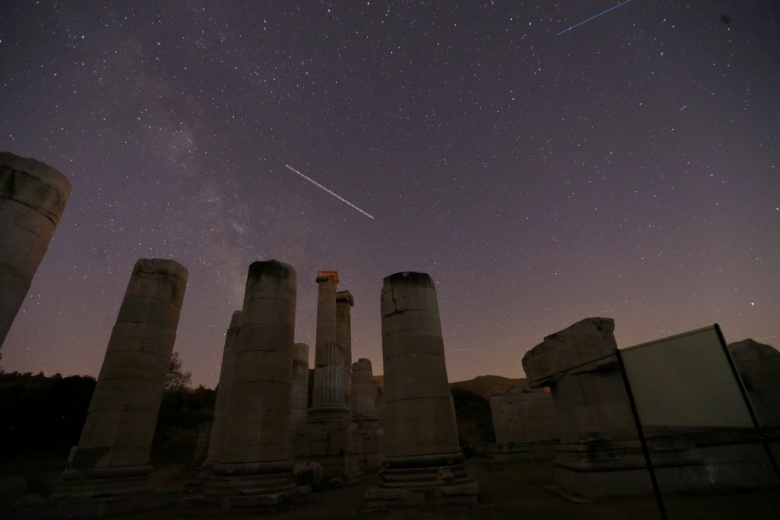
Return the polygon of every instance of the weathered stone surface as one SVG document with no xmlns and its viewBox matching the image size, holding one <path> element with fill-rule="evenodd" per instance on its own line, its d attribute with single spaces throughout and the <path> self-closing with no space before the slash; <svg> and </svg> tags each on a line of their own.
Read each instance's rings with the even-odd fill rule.
<svg viewBox="0 0 780 520">
<path fill-rule="evenodd" d="M 64 210 L 71 190 L 70 183 L 64 175 L 52 167 L 33 159 L 20 157 L 7 152 L 0 152 L 0 349 L 23 302 L 33 277 L 46 251 Z"/>
<path fill-rule="evenodd" d="M 68 464 L 55 496 L 60 499 L 77 496 L 83 497 L 137 493 L 146 489 L 149 455 L 178 322 L 178 314 L 169 318 L 167 327 L 160 325 L 145 311 L 139 314 L 150 316 L 151 323 L 143 322 L 135 316 L 132 322 L 126 322 L 128 315 L 124 310 L 130 308 L 140 309 L 143 302 L 156 307 L 144 294 L 157 291 L 161 302 L 180 308 L 186 286 L 187 270 L 173 260 L 141 259 L 135 265 L 109 344 L 78 445 L 71 450 Z"/>
<path fill-rule="evenodd" d="M 527 383 L 532 389 L 551 385 L 566 375 L 590 371 L 601 366 L 605 367 L 616 366 L 617 361 L 615 355 L 617 347 L 614 337 L 614 320 L 607 318 L 587 318 L 563 330 L 544 338 L 543 342 L 527 352 L 522 361 L 523 367 L 528 379 Z"/>
<path fill-rule="evenodd" d="M 436 293 L 432 279 L 425 273 L 404 272 L 385 277 L 381 297 L 381 306 L 385 387 L 386 453 L 379 485 L 365 493 L 369 508 L 374 508 L 455 503 L 473 504 L 477 501 L 478 485 L 466 473 L 463 464 L 464 458 L 459 446 L 454 409 L 447 378 L 443 344 Z"/>
<path fill-rule="evenodd" d="M 230 405 L 230 396 L 235 368 L 236 350 L 242 322 L 242 311 L 234 311 L 226 335 L 223 353 L 212 425 L 208 446 L 208 453 L 203 464 L 204 469 L 209 469 L 219 461 L 220 453 L 224 441 L 226 418 Z"/>
<path fill-rule="evenodd" d="M 728 349 L 747 391 L 753 408 L 762 427 L 780 427 L 780 352 L 771 346 L 757 342 L 751 339 L 747 339 L 742 341 L 729 344 Z"/>
</svg>

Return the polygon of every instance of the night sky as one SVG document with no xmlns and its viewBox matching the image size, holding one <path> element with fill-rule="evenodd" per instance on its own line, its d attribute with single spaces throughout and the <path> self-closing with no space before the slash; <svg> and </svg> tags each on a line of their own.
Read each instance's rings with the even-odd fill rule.
<svg viewBox="0 0 780 520">
<path fill-rule="evenodd" d="M 67 208 L 1 352 L 4 371 L 97 375 L 133 264 L 139 258 L 173 258 L 189 269 L 189 281 L 175 347 L 197 385 L 215 386 L 230 314 L 240 308 L 249 263 L 274 258 L 296 267 L 298 279 L 296 339 L 314 346 L 317 270 L 338 270 L 342 289 L 353 293 L 353 360 L 367 356 L 382 373 L 379 297 L 383 278 L 398 271 L 424 271 L 436 281 L 450 381 L 490 374 L 522 378 L 521 356 L 546 336 L 590 315 L 614 318 L 620 348 L 720 322 L 728 342 L 749 338 L 780 346 L 780 2 L 768 0 L 690 1 L 634 0 L 558 36 L 564 30 L 619 3 L 613 0 L 312 2 L 122 1 L 35 2 L 19 0 L 0 3 L 0 150 L 41 160 L 63 172 L 74 186 Z M 373 216 L 369 218 L 284 167 L 288 164 Z"/>
</svg>

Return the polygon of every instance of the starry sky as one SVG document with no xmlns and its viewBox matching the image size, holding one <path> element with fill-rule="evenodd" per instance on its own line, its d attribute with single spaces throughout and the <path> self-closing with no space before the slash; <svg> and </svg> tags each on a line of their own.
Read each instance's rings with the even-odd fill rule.
<svg viewBox="0 0 780 520">
<path fill-rule="evenodd" d="M 450 381 L 488 374 L 523 378 L 522 355 L 548 335 L 590 315 L 614 318 L 620 348 L 719 322 L 728 342 L 749 338 L 780 346 L 780 2 L 768 0 L 688 1 L 634 0 L 560 35 L 569 27 L 621 3 L 613 0 L 377 1 L 8 1 L 0 3 L 0 150 L 41 160 L 63 172 L 74 186 L 66 211 L 1 352 L 4 371 L 97 375 L 135 259 L 172 257 L 190 270 L 175 348 L 196 384 L 216 385 L 229 317 L 240 306 L 249 263 L 274 258 L 296 267 L 298 280 L 296 341 L 314 344 L 317 270 L 338 270 L 341 289 L 353 292 L 353 360 L 366 356 L 382 374 L 379 295 L 384 277 L 399 271 L 427 271 L 436 282 Z M 374 217 L 369 218 L 284 167 L 292 166 Z"/>
</svg>

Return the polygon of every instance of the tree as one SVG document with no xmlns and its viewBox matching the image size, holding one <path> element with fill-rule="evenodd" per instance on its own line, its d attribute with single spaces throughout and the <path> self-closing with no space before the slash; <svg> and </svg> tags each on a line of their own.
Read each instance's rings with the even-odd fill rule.
<svg viewBox="0 0 780 520">
<path fill-rule="evenodd" d="M 179 356 L 179 352 L 173 352 L 170 362 L 168 375 L 166 375 L 165 386 L 166 391 L 186 390 L 190 386 L 192 378 L 192 372 L 184 372 L 182 368 L 182 362 Z"/>
</svg>

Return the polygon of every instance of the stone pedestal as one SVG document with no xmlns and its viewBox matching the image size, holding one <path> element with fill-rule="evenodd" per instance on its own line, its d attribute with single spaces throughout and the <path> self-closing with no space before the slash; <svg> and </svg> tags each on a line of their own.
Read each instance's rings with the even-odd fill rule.
<svg viewBox="0 0 780 520">
<path fill-rule="evenodd" d="M 0 152 L 0 349 L 25 298 L 34 275 L 46 251 L 64 210 L 72 187 L 63 174 L 47 165 L 32 159 L 19 157 L 11 153 Z"/>
<path fill-rule="evenodd" d="M 747 339 L 742 341 L 729 344 L 728 349 L 746 389 L 759 422 L 763 428 L 769 428 L 780 429 L 780 352 L 771 346 L 759 343 L 751 339 Z"/>
<path fill-rule="evenodd" d="M 83 511 L 98 512 L 103 510 L 154 507 L 171 501 L 171 497 L 153 496 L 149 481 L 149 457 L 166 376 L 168 371 L 187 280 L 187 270 L 173 260 L 141 259 L 135 265 L 108 346 L 78 445 L 72 448 L 66 468 L 49 505 L 43 511 L 32 506 L 28 515 L 44 514 L 48 511 L 60 511 L 77 518 Z"/>
<path fill-rule="evenodd" d="M 560 439 L 554 463 L 556 484 L 564 493 L 591 499 L 632 495 L 653 494 L 650 479 L 615 352 L 614 321 L 607 318 L 588 318 L 548 337 L 525 355 L 523 362 L 529 387 L 551 386 L 556 412 L 556 434 Z M 677 492 L 711 493 L 729 490 L 777 486 L 776 482 L 756 433 L 748 429 L 710 428 L 646 425 L 644 431 L 659 484 L 664 493 Z"/>
<path fill-rule="evenodd" d="M 249 269 L 242 313 L 241 327 L 237 342 L 234 370 L 225 424 L 223 444 L 205 487 L 205 495 L 186 501 L 184 505 L 214 505 L 225 508 L 236 507 L 256 507 L 271 510 L 291 505 L 310 489 L 294 485 L 292 471 L 290 418 L 293 363 L 293 338 L 295 322 L 296 288 L 295 270 L 291 266 L 273 261 L 254 262 Z"/>
<path fill-rule="evenodd" d="M 379 469 L 384 455 L 384 432 L 375 413 L 375 390 L 371 363 L 369 359 L 362 358 L 352 365 L 352 421 L 358 425 L 358 434 L 357 453 L 362 471 L 375 471 Z"/>
<path fill-rule="evenodd" d="M 533 389 L 526 386 L 516 386 L 497 392 L 490 393 L 490 402 L 494 429 L 496 436 L 496 444 L 492 449 L 491 457 L 500 462 L 549 459 L 555 458 L 555 447 L 558 442 L 555 432 L 555 408 L 549 388 Z"/>
<path fill-rule="evenodd" d="M 462 504 L 477 504 L 478 484 L 466 474 L 464 457 L 459 447 L 456 420 L 446 372 L 444 349 L 435 288 L 430 277 L 423 273 L 406 272 L 392 275 L 384 279 L 381 301 L 385 394 L 385 411 L 386 453 L 378 486 L 366 492 L 367 506 L 372 509 L 429 505 Z"/>
</svg>

